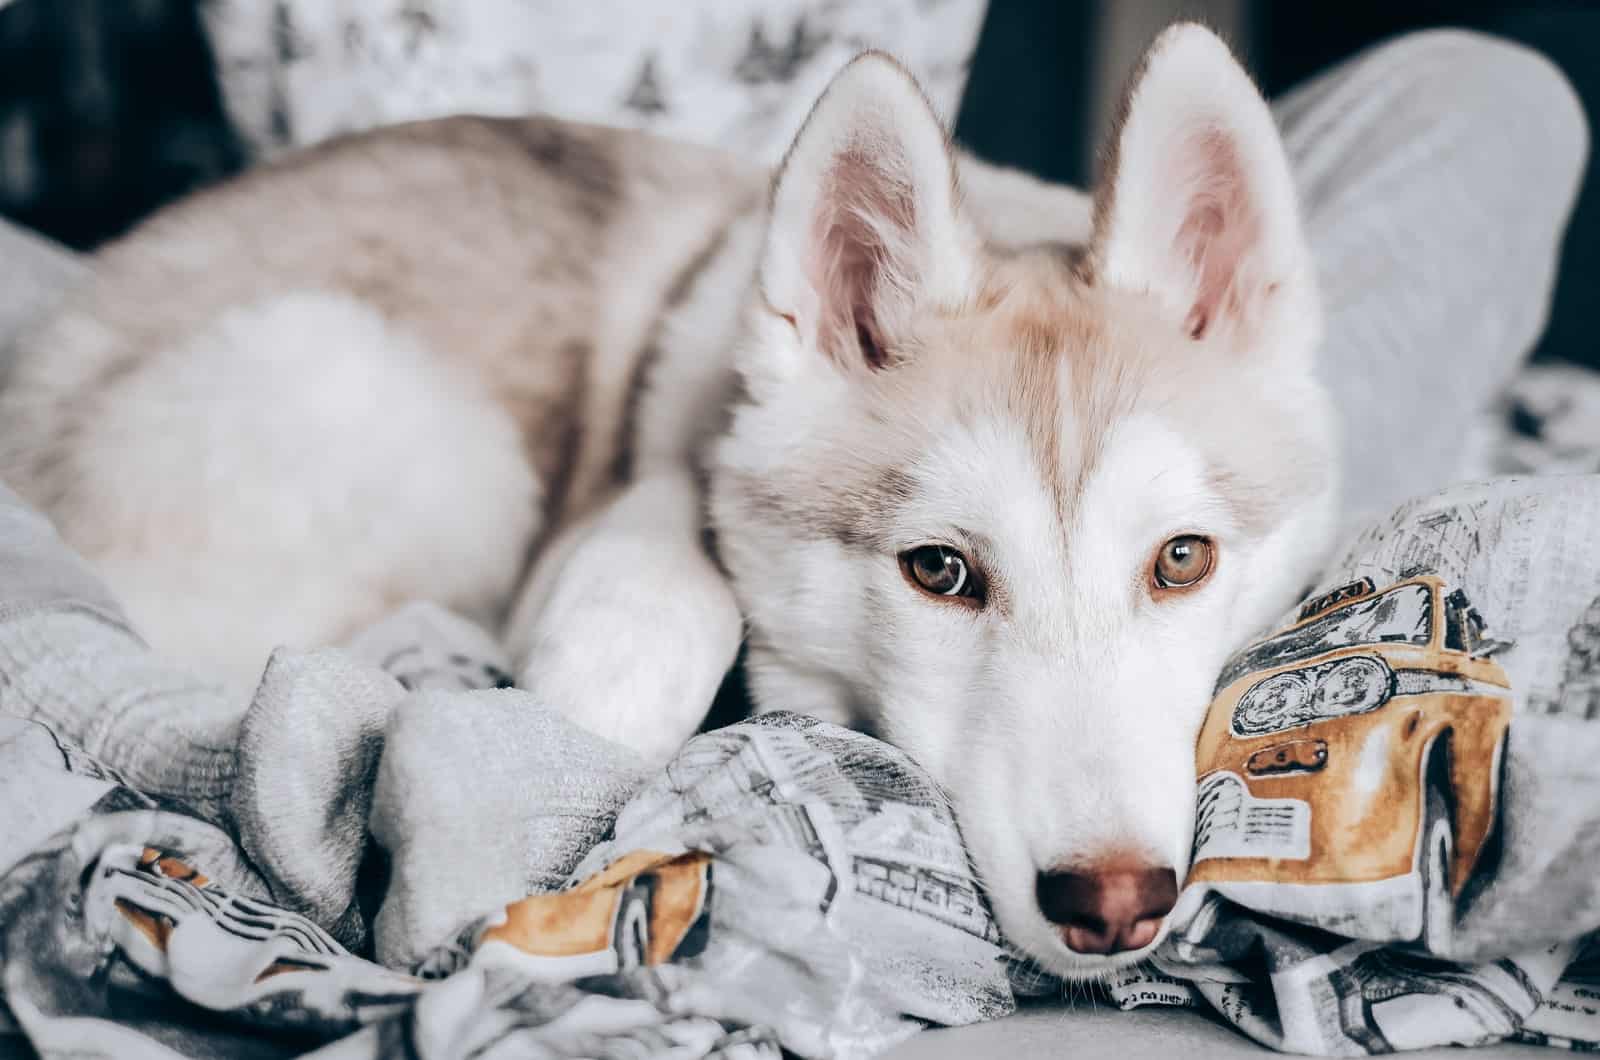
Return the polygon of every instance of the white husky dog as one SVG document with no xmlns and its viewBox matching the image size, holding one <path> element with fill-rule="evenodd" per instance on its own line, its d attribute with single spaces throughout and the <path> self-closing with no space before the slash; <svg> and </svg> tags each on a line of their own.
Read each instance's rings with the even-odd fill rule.
<svg viewBox="0 0 1600 1060">
<path fill-rule="evenodd" d="M 504 626 L 524 684 L 589 728 L 662 757 L 694 731 L 744 638 L 757 707 L 798 709 L 877 732 L 912 753 L 950 793 L 1004 933 L 1055 972 L 1091 977 L 1143 956 L 1161 937 L 1192 839 L 1195 737 L 1224 656 L 1289 604 L 1323 553 L 1334 485 L 1332 416 L 1312 372 L 1319 306 L 1285 156 L 1266 105 L 1224 45 L 1201 27 L 1177 26 L 1157 39 L 1132 85 L 1095 204 L 959 158 L 913 80 L 889 58 L 870 53 L 844 68 L 816 105 L 775 178 L 720 154 L 632 133 L 551 121 L 460 118 L 390 129 L 325 145 L 178 204 L 100 254 L 88 289 L 22 342 L 0 398 L 0 473 L 96 564 L 156 649 L 194 664 L 255 673 L 274 644 L 332 642 L 408 599 L 425 597 Z"/>
</svg>

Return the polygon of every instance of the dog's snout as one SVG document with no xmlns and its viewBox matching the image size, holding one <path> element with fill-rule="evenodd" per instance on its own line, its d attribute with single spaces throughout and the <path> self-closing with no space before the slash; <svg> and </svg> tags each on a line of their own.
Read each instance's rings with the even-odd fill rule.
<svg viewBox="0 0 1600 1060">
<path fill-rule="evenodd" d="M 1175 871 L 1170 867 L 1153 867 L 1139 864 L 1108 863 L 1040 873 L 1036 882 L 1037 901 L 1046 918 L 1058 926 L 1065 945 L 1078 953 L 1103 955 L 1139 949 L 1154 941 L 1163 919 L 1175 905 L 1178 891 Z"/>
</svg>

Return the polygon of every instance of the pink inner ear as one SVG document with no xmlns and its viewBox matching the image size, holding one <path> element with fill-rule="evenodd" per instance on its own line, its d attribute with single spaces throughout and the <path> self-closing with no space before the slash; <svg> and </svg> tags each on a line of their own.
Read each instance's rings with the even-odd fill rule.
<svg viewBox="0 0 1600 1060">
<path fill-rule="evenodd" d="M 837 155 L 826 174 L 813 223 L 809 278 L 819 297 L 818 341 L 823 350 L 845 364 L 858 359 L 875 369 L 887 366 L 890 357 L 879 308 L 882 300 L 905 281 L 907 243 L 916 221 L 912 191 L 881 163 L 853 150 Z"/>
<path fill-rule="evenodd" d="M 1252 201 L 1235 143 L 1220 130 L 1208 129 L 1189 138 L 1182 148 L 1188 177 L 1178 185 L 1187 191 L 1188 204 L 1175 239 L 1177 252 L 1192 269 L 1195 280 L 1195 296 L 1184 325 L 1192 338 L 1201 338 L 1215 321 L 1226 316 L 1237 320 L 1243 313 L 1249 258 L 1260 237 L 1260 219 Z"/>
</svg>

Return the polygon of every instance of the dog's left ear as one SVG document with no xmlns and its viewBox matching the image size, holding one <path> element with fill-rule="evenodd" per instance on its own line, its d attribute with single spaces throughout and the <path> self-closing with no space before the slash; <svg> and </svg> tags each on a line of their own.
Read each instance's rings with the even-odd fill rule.
<svg viewBox="0 0 1600 1060">
<path fill-rule="evenodd" d="M 1123 117 L 1113 135 L 1096 204 L 1096 227 L 1091 261 L 1097 283 L 1155 294 L 1188 335 L 1197 339 L 1221 333 L 1240 345 L 1270 342 L 1278 326 L 1297 323 L 1315 328 L 1316 302 L 1310 259 L 1300 227 L 1295 191 L 1279 134 L 1261 94 L 1221 40 L 1200 25 L 1180 24 L 1165 30 L 1151 46 L 1125 100 Z"/>
<path fill-rule="evenodd" d="M 958 212 L 955 167 L 945 131 L 914 79 L 889 56 L 869 51 L 846 66 L 828 86 L 801 129 L 782 166 L 773 190 L 772 214 L 761 269 L 761 285 L 770 308 L 793 323 L 803 346 L 829 359 L 845 372 L 889 367 L 898 359 L 914 313 L 930 307 L 959 302 L 968 292 L 974 269 L 976 242 Z"/>
</svg>

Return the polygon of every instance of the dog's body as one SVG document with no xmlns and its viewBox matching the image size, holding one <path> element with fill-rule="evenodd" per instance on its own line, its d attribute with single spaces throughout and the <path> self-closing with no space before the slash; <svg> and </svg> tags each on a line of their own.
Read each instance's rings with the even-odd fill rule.
<svg viewBox="0 0 1600 1060">
<path fill-rule="evenodd" d="M 1089 975 L 1147 951 L 1164 908 L 1105 912 L 1127 880 L 1181 877 L 1191 829 L 1194 737 L 1224 655 L 1288 603 L 1322 553 L 1333 487 L 1331 421 L 1309 365 L 1317 335 L 1315 296 L 1280 147 L 1261 99 L 1215 38 L 1190 27 L 1163 36 L 1137 85 L 1092 227 L 1085 198 L 963 160 L 964 205 L 943 133 L 909 78 L 882 57 L 853 63 L 821 100 L 769 192 L 770 176 L 712 151 L 548 120 L 456 119 L 389 130 L 334 144 L 189 200 L 102 254 L 92 288 L 24 342 L 0 398 L 0 472 L 97 565 L 157 649 L 246 676 L 276 643 L 329 643 L 412 597 L 505 625 L 523 683 L 586 726 L 661 757 L 698 724 L 745 634 L 756 703 L 871 727 L 913 752 L 951 792 L 1005 931 L 1053 969 Z"/>
</svg>

